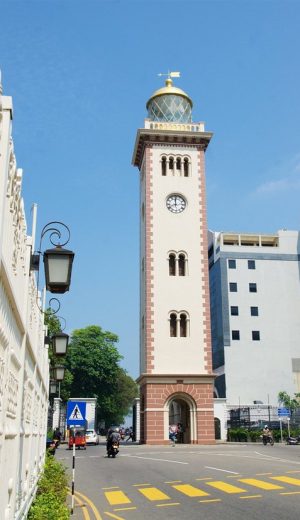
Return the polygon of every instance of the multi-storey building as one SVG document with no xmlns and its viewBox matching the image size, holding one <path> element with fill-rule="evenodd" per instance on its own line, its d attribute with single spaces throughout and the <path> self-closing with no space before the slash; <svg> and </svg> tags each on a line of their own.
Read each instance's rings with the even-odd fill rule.
<svg viewBox="0 0 300 520">
<path fill-rule="evenodd" d="M 182 422 L 184 430 L 184 442 L 197 443 L 214 443 L 213 392 L 213 378 L 211 358 L 210 317 L 208 275 L 204 153 L 213 135 L 205 130 L 204 123 L 192 123 L 192 101 L 184 91 L 173 86 L 172 81 L 169 77 L 165 86 L 154 93 L 147 103 L 148 115 L 144 128 L 138 130 L 132 163 L 140 169 L 140 225 L 141 260 L 140 264 L 141 296 L 140 308 L 141 320 L 140 376 L 138 381 L 141 389 L 141 441 L 150 444 L 168 443 L 169 424 Z"/>
<path fill-rule="evenodd" d="M 278 402 L 278 393 L 283 390 L 292 395 L 296 392 L 300 392 L 300 291 L 299 272 L 300 234 L 296 231 L 281 230 L 276 234 L 244 234 L 224 232 L 209 232 L 208 257 L 209 255 L 213 367 L 217 377 L 215 381 L 215 397 L 227 398 L 227 404 L 249 403 L 259 402 L 276 406 Z"/>
</svg>

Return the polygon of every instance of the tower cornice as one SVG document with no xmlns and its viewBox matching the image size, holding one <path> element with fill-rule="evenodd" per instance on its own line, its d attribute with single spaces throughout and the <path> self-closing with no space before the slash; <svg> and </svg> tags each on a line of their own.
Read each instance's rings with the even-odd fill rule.
<svg viewBox="0 0 300 520">
<path fill-rule="evenodd" d="M 205 151 L 213 135 L 213 132 L 198 131 L 163 129 L 161 130 L 156 128 L 152 129 L 145 128 L 143 129 L 138 129 L 132 160 L 132 164 L 140 169 L 144 153 L 145 146 L 148 144 L 160 144 L 164 143 L 182 145 L 194 145 Z"/>
</svg>

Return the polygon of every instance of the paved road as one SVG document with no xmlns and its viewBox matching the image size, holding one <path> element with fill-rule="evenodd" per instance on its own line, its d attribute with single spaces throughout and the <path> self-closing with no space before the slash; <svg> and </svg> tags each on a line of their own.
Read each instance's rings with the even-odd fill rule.
<svg viewBox="0 0 300 520">
<path fill-rule="evenodd" d="M 116 459 L 107 459 L 104 445 L 88 447 L 86 451 L 76 451 L 76 505 L 74 519 L 101 520 L 112 518 L 119 520 L 141 520 L 150 517 L 154 520 L 178 519 L 195 520 L 200 518 L 206 520 L 252 520 L 258 517 L 264 520 L 300 520 L 300 446 L 277 445 L 264 447 L 260 444 L 227 444 L 206 447 L 186 445 L 152 447 L 140 445 L 123 445 Z M 64 462 L 71 472 L 73 454 L 62 445 L 57 451 L 56 457 Z"/>
</svg>

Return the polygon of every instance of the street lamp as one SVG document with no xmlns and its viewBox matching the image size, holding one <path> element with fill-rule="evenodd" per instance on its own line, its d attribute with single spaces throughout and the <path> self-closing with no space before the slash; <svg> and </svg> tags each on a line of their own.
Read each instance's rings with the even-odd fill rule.
<svg viewBox="0 0 300 520">
<path fill-rule="evenodd" d="M 54 379 L 58 382 L 59 382 L 63 381 L 65 372 L 65 367 L 61 365 L 56 365 L 53 367 L 54 375 Z"/>
<path fill-rule="evenodd" d="M 70 230 L 63 222 L 54 221 L 49 223 L 42 229 L 39 249 L 31 258 L 31 270 L 36 270 L 39 274 L 40 255 L 43 254 L 44 267 L 45 273 L 46 289 L 52 293 L 58 294 L 62 294 L 69 291 L 71 280 L 72 266 L 75 254 L 71 251 L 63 248 L 70 240 Z M 41 248 L 43 238 L 46 233 L 50 233 L 49 239 L 54 248 L 49 249 L 42 253 Z M 60 240 L 62 235 L 61 231 L 55 227 L 51 227 L 55 224 L 60 226 L 67 231 L 67 239 L 62 243 L 56 243 L 53 238 L 56 237 Z"/>
<path fill-rule="evenodd" d="M 62 294 L 69 291 L 74 254 L 72 251 L 65 249 L 60 246 L 46 250 L 43 255 L 44 267 L 45 271 L 46 289 L 52 293 L 58 294 Z"/>
<path fill-rule="evenodd" d="M 56 381 L 52 380 L 50 380 L 50 386 L 49 391 L 50 395 L 53 395 L 58 393 L 58 386 Z"/>
<path fill-rule="evenodd" d="M 56 356 L 65 356 L 67 351 L 69 338 L 69 335 L 64 333 L 61 331 L 57 333 L 52 335 L 51 339 L 52 343 L 53 351 Z"/>
</svg>

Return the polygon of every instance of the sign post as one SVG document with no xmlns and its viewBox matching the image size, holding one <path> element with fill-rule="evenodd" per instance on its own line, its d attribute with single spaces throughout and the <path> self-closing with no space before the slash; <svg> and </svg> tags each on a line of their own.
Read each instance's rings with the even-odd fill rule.
<svg viewBox="0 0 300 520">
<path fill-rule="evenodd" d="M 285 407 L 282 407 L 278 408 L 278 415 L 280 423 L 281 441 L 281 443 L 283 443 L 283 439 L 282 424 L 282 420 L 284 417 L 287 418 L 288 426 L 288 432 L 289 430 L 290 411 L 290 409 Z"/>
<path fill-rule="evenodd" d="M 72 433 L 74 437 L 73 439 L 72 476 L 72 489 L 71 512 L 72 516 L 74 512 L 74 503 L 75 481 L 75 449 L 76 427 L 85 426 L 86 424 L 86 402 L 81 401 L 75 402 L 77 401 L 68 401 L 67 408 L 67 426 L 74 428 Z"/>
</svg>

